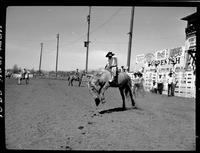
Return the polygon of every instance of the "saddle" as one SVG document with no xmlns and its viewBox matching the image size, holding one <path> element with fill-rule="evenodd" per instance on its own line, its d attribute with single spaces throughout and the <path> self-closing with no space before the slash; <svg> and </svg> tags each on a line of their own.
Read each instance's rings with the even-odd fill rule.
<svg viewBox="0 0 200 153">
<path fill-rule="evenodd" d="M 113 82 L 109 82 L 110 86 L 113 87 L 118 87 L 119 86 L 118 81 L 118 69 L 117 67 L 116 76 L 115 75 L 112 81 Z"/>
</svg>

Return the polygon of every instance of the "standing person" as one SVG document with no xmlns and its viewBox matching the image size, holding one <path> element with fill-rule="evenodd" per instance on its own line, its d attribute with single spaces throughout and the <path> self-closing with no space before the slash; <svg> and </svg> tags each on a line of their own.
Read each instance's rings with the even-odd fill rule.
<svg viewBox="0 0 200 153">
<path fill-rule="evenodd" d="M 167 79 L 168 87 L 168 96 L 172 96 L 173 94 L 172 95 L 173 92 L 173 88 L 172 90 L 173 86 L 172 88 L 173 84 L 173 81 L 172 72 L 170 72 Z"/>
<path fill-rule="evenodd" d="M 175 73 L 173 74 L 172 75 L 173 80 L 172 85 L 172 96 L 174 96 L 175 89 L 176 85 L 178 82 L 178 81 L 175 76 Z"/>
<path fill-rule="evenodd" d="M 126 71 L 124 66 L 121 66 L 121 72 L 125 72 Z"/>
<path fill-rule="evenodd" d="M 108 52 L 106 56 L 108 59 L 108 61 L 105 67 L 105 70 L 106 68 L 109 72 L 110 70 L 111 76 L 111 80 L 110 78 L 109 83 L 113 82 L 117 82 L 117 70 L 118 66 L 117 57 L 113 57 L 115 54 L 111 52 Z"/>
<path fill-rule="evenodd" d="M 138 73 L 139 81 L 139 87 L 140 93 L 142 93 L 143 98 L 145 95 L 144 82 L 143 74 L 140 72 Z"/>
<path fill-rule="evenodd" d="M 162 94 L 163 88 L 163 80 L 162 75 L 159 75 L 157 80 L 158 90 L 159 94 Z"/>
<path fill-rule="evenodd" d="M 153 93 L 157 93 L 157 84 L 155 80 L 153 82 L 152 88 L 149 90 Z"/>
<path fill-rule="evenodd" d="M 133 84 L 134 84 L 132 88 L 133 88 L 133 92 L 136 97 L 138 94 L 139 86 L 139 82 L 138 73 L 135 72 L 134 75 Z"/>
</svg>

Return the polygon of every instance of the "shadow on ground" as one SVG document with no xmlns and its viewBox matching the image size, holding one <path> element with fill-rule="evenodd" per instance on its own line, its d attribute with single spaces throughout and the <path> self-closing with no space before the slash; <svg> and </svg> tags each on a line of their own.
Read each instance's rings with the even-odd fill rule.
<svg viewBox="0 0 200 153">
<path fill-rule="evenodd" d="M 135 109 L 140 110 L 142 109 L 137 107 L 132 107 L 128 108 L 116 107 L 118 108 L 113 108 L 101 111 L 98 113 L 102 114 L 115 112 L 119 112 L 124 111 L 131 110 Z"/>
</svg>

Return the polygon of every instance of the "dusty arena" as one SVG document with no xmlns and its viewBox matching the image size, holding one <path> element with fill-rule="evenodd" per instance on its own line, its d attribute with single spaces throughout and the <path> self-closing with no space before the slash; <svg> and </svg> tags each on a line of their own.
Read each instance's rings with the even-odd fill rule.
<svg viewBox="0 0 200 153">
<path fill-rule="evenodd" d="M 21 85 L 17 85 L 17 80 L 12 78 L 5 80 L 5 121 L 6 149 L 45 150 L 142 150 L 196 150 L 195 123 L 195 99 L 176 97 L 169 97 L 165 95 L 146 93 L 145 97 L 139 96 L 135 98 L 138 109 L 132 109 L 130 100 L 126 101 L 127 110 L 122 110 L 122 100 L 118 88 L 110 88 L 105 92 L 106 102 L 104 105 L 101 104 L 98 109 L 101 114 L 95 114 L 96 107 L 85 82 L 78 88 L 78 82 L 74 82 L 74 86 L 68 86 L 67 80 L 46 79 L 32 78 L 27 86 L 23 81 Z"/>
</svg>

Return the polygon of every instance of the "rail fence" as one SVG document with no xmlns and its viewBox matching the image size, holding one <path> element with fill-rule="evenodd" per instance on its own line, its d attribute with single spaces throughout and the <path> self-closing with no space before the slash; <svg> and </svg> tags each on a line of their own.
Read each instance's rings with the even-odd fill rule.
<svg viewBox="0 0 200 153">
<path fill-rule="evenodd" d="M 191 98 L 196 98 L 196 87 L 195 82 L 196 76 L 192 74 L 194 73 L 191 71 L 188 71 L 184 72 L 180 72 L 176 73 L 175 77 L 177 81 L 177 83 L 175 89 L 175 93 L 174 91 L 175 96 Z M 145 79 L 144 86 L 146 91 L 150 91 L 153 85 L 153 81 L 156 81 L 157 75 L 155 72 L 148 72 L 144 74 L 144 81 Z M 167 74 L 163 74 L 165 73 L 161 74 L 163 77 L 163 82 L 164 86 L 163 89 L 163 94 L 167 94 L 168 90 L 167 79 Z M 134 82 L 134 74 L 132 73 L 128 73 L 132 80 L 132 85 Z"/>
</svg>

